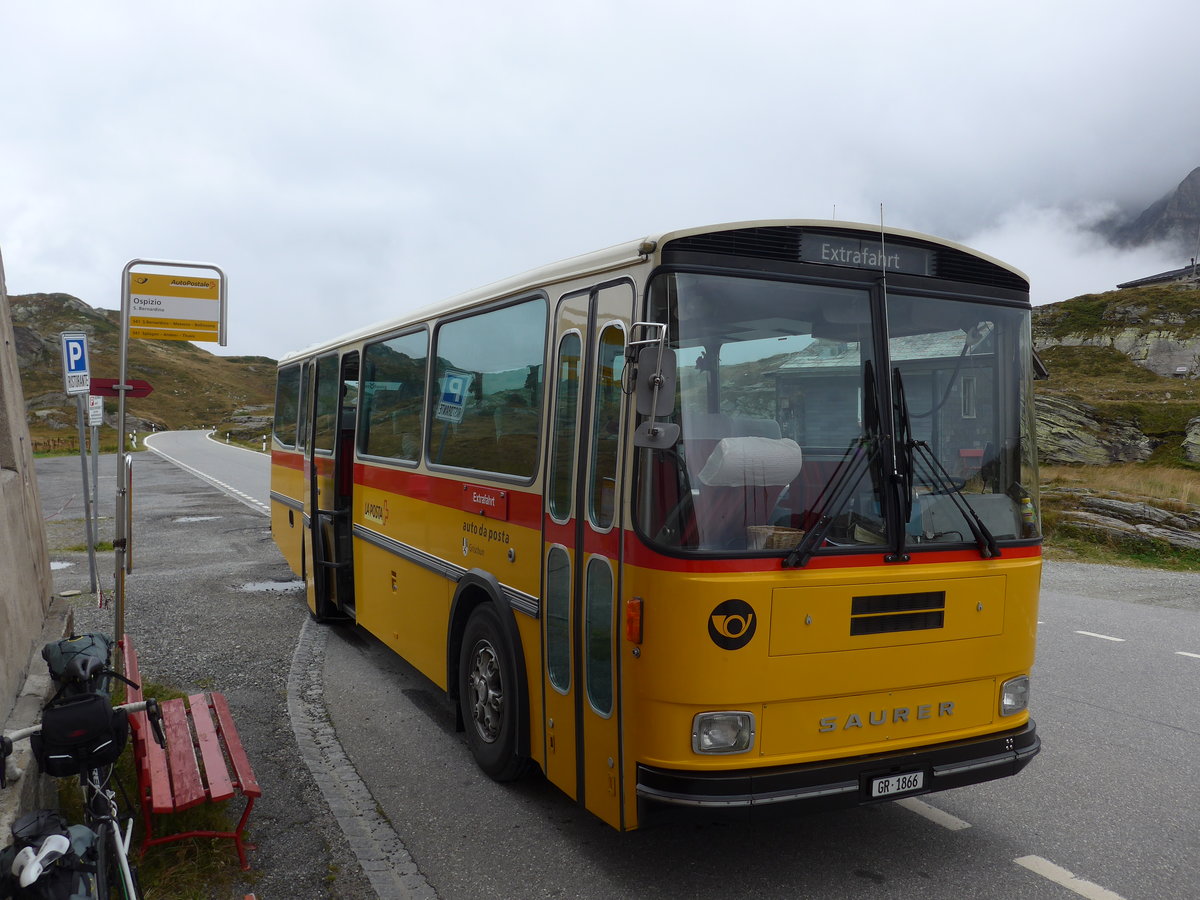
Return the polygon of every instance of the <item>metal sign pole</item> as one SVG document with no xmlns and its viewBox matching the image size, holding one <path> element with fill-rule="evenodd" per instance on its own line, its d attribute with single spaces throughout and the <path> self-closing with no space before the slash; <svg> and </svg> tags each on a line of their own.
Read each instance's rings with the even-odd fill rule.
<svg viewBox="0 0 1200 900">
<path fill-rule="evenodd" d="M 92 528 L 93 522 L 92 498 L 90 494 L 87 467 L 86 429 L 85 418 L 85 398 L 90 394 L 91 380 L 87 335 L 81 332 L 61 332 L 60 336 L 63 370 L 64 390 L 69 396 L 74 395 L 77 401 L 79 450 L 81 462 L 85 528 L 89 559 L 91 593 L 96 594 L 98 586 L 95 558 L 95 547 Z"/>
<path fill-rule="evenodd" d="M 130 271 L 137 261 L 128 262 L 122 273 L 121 298 L 121 322 L 119 348 L 119 368 L 118 383 L 113 387 L 117 390 L 118 404 L 116 429 L 118 438 L 117 455 L 114 545 L 114 639 L 121 642 L 124 638 L 125 598 L 125 554 L 128 523 L 126 519 L 125 415 L 126 392 L 129 387 L 126 383 L 129 333 L 130 304 Z"/>
<path fill-rule="evenodd" d="M 77 398 L 79 445 L 82 473 L 86 539 L 89 563 L 91 593 L 95 595 L 98 591 L 98 582 L 93 525 L 94 511 L 94 499 L 89 484 L 86 441 L 87 431 L 84 408 L 86 395 L 78 394 Z"/>
<path fill-rule="evenodd" d="M 99 502 L 98 483 L 99 427 L 94 425 L 90 427 L 91 437 L 91 449 L 92 461 L 93 535 L 98 544 L 99 540 Z"/>
</svg>

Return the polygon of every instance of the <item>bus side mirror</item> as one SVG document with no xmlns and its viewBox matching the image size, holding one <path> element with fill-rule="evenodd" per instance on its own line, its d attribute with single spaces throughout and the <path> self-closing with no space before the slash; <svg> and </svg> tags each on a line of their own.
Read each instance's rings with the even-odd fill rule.
<svg viewBox="0 0 1200 900">
<path fill-rule="evenodd" d="M 642 347 L 637 357 L 637 363 L 635 391 L 637 414 L 657 417 L 670 415 L 674 406 L 674 398 L 677 379 L 677 361 L 674 351 L 668 348 L 660 348 L 655 345 Z"/>
<path fill-rule="evenodd" d="M 644 422 L 635 430 L 633 437 L 633 443 L 635 447 L 643 447 L 651 449 L 668 449 L 674 446 L 680 436 L 680 426 L 674 423 L 662 422 L 657 422 L 651 419 Z"/>
<path fill-rule="evenodd" d="M 634 446 L 655 449 L 666 449 L 674 446 L 680 435 L 680 428 L 678 424 L 657 421 L 658 417 L 669 416 L 673 410 L 677 377 L 677 361 L 674 351 L 656 344 L 642 347 L 638 355 L 635 388 L 636 407 L 638 414 L 651 417 L 635 430 L 633 437 Z"/>
</svg>

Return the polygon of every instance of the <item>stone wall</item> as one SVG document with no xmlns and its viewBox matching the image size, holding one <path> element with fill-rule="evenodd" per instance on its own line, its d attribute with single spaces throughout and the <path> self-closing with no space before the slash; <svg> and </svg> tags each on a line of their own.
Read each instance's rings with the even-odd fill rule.
<svg viewBox="0 0 1200 900">
<path fill-rule="evenodd" d="M 52 600 L 52 582 L 20 380 L 15 341 L 4 280 L 3 261 L 0 257 L 0 428 L 0 574 L 0 680 L 0 720 L 6 720 L 25 681 L 31 655 L 41 640 L 44 622 Z"/>
</svg>

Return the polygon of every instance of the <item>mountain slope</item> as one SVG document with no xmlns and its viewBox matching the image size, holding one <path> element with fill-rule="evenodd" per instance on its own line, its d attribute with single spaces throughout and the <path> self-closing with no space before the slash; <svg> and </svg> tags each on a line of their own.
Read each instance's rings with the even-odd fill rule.
<svg viewBox="0 0 1200 900">
<path fill-rule="evenodd" d="M 147 381 L 155 388 L 151 396 L 127 401 L 128 429 L 144 431 L 152 426 L 173 429 L 213 426 L 239 415 L 269 416 L 273 402 L 275 361 L 259 356 L 219 357 L 189 342 L 131 340 L 127 376 Z M 115 378 L 119 375 L 120 316 L 118 311 L 94 309 L 78 299 L 65 294 L 10 295 L 16 349 L 34 444 L 54 438 L 75 438 L 76 404 L 64 394 L 59 332 L 82 331 L 88 335 L 91 375 Z M 115 424 L 116 399 L 106 399 L 106 424 Z"/>
<path fill-rule="evenodd" d="M 1100 229 L 1115 245 L 1129 247 L 1157 242 L 1169 242 L 1175 244 L 1183 255 L 1181 262 L 1197 254 L 1197 247 L 1200 242 L 1200 166 L 1191 172 L 1176 188 L 1149 206 L 1133 219 L 1110 221 Z"/>
<path fill-rule="evenodd" d="M 1175 463 L 1187 457 L 1183 447 L 1197 426 L 1188 427 L 1200 413 L 1200 291 L 1150 287 L 1085 295 L 1034 309 L 1033 326 L 1035 348 L 1047 366 L 1051 377 L 1037 383 L 1040 454 L 1044 461 L 1063 463 L 1099 463 L 1154 459 Z"/>
</svg>

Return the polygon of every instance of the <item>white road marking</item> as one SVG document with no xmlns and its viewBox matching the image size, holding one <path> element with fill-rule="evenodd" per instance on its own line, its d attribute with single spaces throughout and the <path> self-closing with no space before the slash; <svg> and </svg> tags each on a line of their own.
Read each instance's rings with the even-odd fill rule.
<svg viewBox="0 0 1200 900">
<path fill-rule="evenodd" d="M 1077 877 L 1071 872 L 1041 857 L 1032 855 L 1015 859 L 1015 863 L 1053 882 L 1065 887 L 1088 900 L 1124 900 L 1121 895 L 1093 883 Z"/>
<path fill-rule="evenodd" d="M 1125 639 L 1087 631 L 1076 631 L 1077 634 L 1088 636 L 1115 642 L 1125 642 Z"/>
<path fill-rule="evenodd" d="M 256 511 L 268 515 L 270 514 L 270 508 L 257 499 L 175 458 L 151 445 L 147 444 L 148 449 L 160 456 L 199 478 L 217 487 L 229 495 L 249 506 Z"/>
<path fill-rule="evenodd" d="M 949 830 L 956 831 L 972 827 L 969 823 L 950 814 L 934 807 L 916 798 L 906 798 L 895 801 L 896 805 L 903 807 Z"/>
<path fill-rule="evenodd" d="M 1176 655 L 1200 659 L 1200 654 L 1184 651 L 1176 651 Z"/>
</svg>

